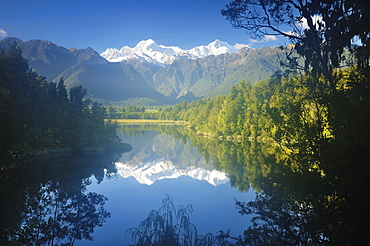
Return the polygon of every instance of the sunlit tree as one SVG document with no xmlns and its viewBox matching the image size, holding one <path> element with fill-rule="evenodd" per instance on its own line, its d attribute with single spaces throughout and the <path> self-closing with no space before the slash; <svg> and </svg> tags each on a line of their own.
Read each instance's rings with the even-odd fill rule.
<svg viewBox="0 0 370 246">
<path fill-rule="evenodd" d="M 356 50 L 358 57 L 359 65 L 368 65 L 369 56 L 367 51 L 370 44 L 370 26 L 368 25 L 370 18 L 368 14 L 370 11 L 369 3 L 365 0 L 326 0 L 324 1 L 314 0 L 235 0 L 226 5 L 221 12 L 231 23 L 233 27 L 247 30 L 248 33 L 254 37 L 261 38 L 265 35 L 278 35 L 288 38 L 295 45 L 295 49 L 299 55 L 305 57 L 305 63 L 303 68 L 307 71 L 311 71 L 315 76 L 322 75 L 329 81 L 330 90 L 336 90 L 335 80 L 331 77 L 333 68 L 338 68 L 345 59 L 344 53 L 346 48 Z M 291 65 L 298 66 L 297 60 L 292 58 Z M 319 85 L 319 81 L 316 81 L 315 85 Z"/>
</svg>

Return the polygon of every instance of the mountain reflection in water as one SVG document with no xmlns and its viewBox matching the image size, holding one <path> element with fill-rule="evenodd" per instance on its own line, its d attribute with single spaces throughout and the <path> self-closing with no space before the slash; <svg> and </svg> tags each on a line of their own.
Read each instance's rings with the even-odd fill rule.
<svg viewBox="0 0 370 246">
<path fill-rule="evenodd" d="M 163 159 L 157 159 L 151 162 L 147 162 L 140 165 L 136 167 L 126 164 L 120 162 L 116 163 L 117 172 L 124 178 L 133 177 L 141 184 L 151 185 L 158 180 L 169 179 L 175 179 L 181 176 L 188 176 L 198 180 L 204 180 L 211 184 L 211 185 L 215 186 L 227 183 L 229 180 L 224 172 L 219 171 L 215 170 L 207 170 L 203 168 L 195 167 L 190 167 L 182 169 L 180 168 L 176 168 L 171 161 Z"/>
<path fill-rule="evenodd" d="M 235 236 L 240 235 L 249 224 L 248 216 L 240 216 L 235 208 L 234 198 L 245 201 L 255 199 L 254 191 L 243 193 L 232 187 L 226 173 L 221 170 L 216 170 L 211 159 L 198 150 L 193 144 L 193 139 L 189 138 L 192 131 L 182 126 L 122 126 L 121 131 L 122 142 L 129 143 L 132 147 L 132 151 L 123 154 L 115 164 L 117 171 L 116 178 L 103 180 L 100 184 L 94 183 L 88 187 L 89 191 L 105 195 L 108 199 L 105 207 L 112 215 L 102 227 L 97 229 L 92 242 L 81 241 L 76 245 L 129 245 L 133 243 L 129 235 L 125 235 L 126 230 L 136 226 L 147 217 L 149 212 L 160 207 L 164 194 L 169 194 L 177 204 L 192 204 L 194 211 L 191 221 L 197 228 L 199 235 L 204 235 L 210 232 L 215 233 L 221 230 L 227 231 L 231 228 L 231 235 Z M 215 140 L 204 138 L 202 140 L 211 142 Z"/>
<path fill-rule="evenodd" d="M 0 245 L 128 245 L 133 243 L 125 233 L 128 228 L 134 227 L 147 216 L 150 211 L 159 207 L 164 194 L 169 194 L 177 204 L 192 204 L 195 212 L 191 220 L 197 227 L 199 235 L 231 229 L 231 235 L 235 236 L 240 235 L 249 224 L 248 216 L 240 216 L 235 208 L 235 199 L 249 201 L 255 198 L 254 191 L 243 193 L 231 187 L 229 176 L 220 167 L 220 163 L 213 160 L 201 146 L 211 142 L 209 151 L 215 152 L 216 148 L 212 147 L 216 140 L 198 139 L 201 143 L 187 135 L 191 131 L 183 127 L 168 126 L 164 128 L 138 127 L 120 129 L 122 141 L 132 145 L 132 151 L 123 154 L 107 153 L 91 156 L 84 155 L 67 158 L 61 158 L 20 165 L 16 168 L 0 171 Z M 228 151 L 228 147 L 222 144 L 221 149 Z M 234 182 L 238 179 L 231 172 Z M 227 157 L 232 162 L 236 161 L 231 157 Z"/>
<path fill-rule="evenodd" d="M 122 129 L 123 133 L 122 139 L 133 146 L 133 151 L 123 154 L 119 162 L 116 163 L 117 172 L 124 178 L 133 177 L 141 184 L 151 185 L 158 180 L 169 179 L 175 179 L 181 176 L 188 176 L 198 180 L 204 180 L 214 186 L 227 183 L 229 180 L 225 172 L 221 171 L 215 169 L 211 161 L 207 162 L 201 153 L 193 146 L 189 140 L 180 141 L 170 134 L 163 133 L 159 133 L 155 131 L 137 131 L 134 137 L 130 137 L 129 130 L 131 127 L 131 133 L 135 127 L 126 126 Z M 181 127 L 172 126 L 173 129 L 185 127 Z M 165 127 L 161 129 L 169 129 L 170 127 Z"/>
<path fill-rule="evenodd" d="M 288 157 L 277 144 L 252 141 L 240 143 L 196 136 L 192 131 L 182 126 L 127 126 L 120 129 L 122 141 L 132 145 L 132 151 L 123 154 L 111 153 L 93 156 L 77 156 L 27 164 L 0 171 L 0 245 L 129 245 L 133 243 L 125 231 L 136 226 L 147 217 L 149 212 L 159 207 L 164 194 L 170 195 L 177 204 L 191 204 L 195 212 L 191 219 L 199 235 L 231 230 L 231 237 L 241 235 L 239 245 L 266 245 L 267 240 L 274 245 L 323 245 L 343 241 L 368 242 L 367 224 L 368 198 L 365 176 L 356 175 L 364 179 L 348 179 L 340 166 L 334 165 L 326 173 L 319 169 L 307 168 L 302 160 L 296 162 Z M 256 197 L 254 190 L 260 192 Z M 364 174 L 368 167 L 364 166 Z"/>
</svg>

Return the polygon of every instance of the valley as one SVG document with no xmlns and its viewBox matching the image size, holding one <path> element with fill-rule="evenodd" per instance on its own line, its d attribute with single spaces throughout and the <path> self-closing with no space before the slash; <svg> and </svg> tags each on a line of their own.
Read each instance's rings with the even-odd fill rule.
<svg viewBox="0 0 370 246">
<path fill-rule="evenodd" d="M 0 49 L 7 51 L 14 42 L 21 48 L 22 54 L 29 63 L 30 68 L 50 81 L 56 82 L 63 78 L 68 89 L 76 85 L 81 85 L 87 89 L 89 98 L 104 104 L 109 104 L 117 102 L 147 106 L 176 104 L 184 100 L 193 101 L 197 99 L 229 94 L 233 85 L 242 80 L 246 80 L 252 84 L 262 80 L 266 79 L 281 68 L 279 60 L 284 60 L 290 49 L 285 47 L 267 47 L 260 49 L 253 49 L 245 45 L 239 44 L 232 46 L 218 39 L 206 46 L 198 46 L 188 50 L 183 50 L 179 47 L 158 45 L 151 39 L 142 41 L 132 48 L 125 46 L 119 50 L 111 48 L 100 54 L 91 48 L 79 49 L 68 49 L 48 41 L 36 40 L 25 41 L 15 38 L 6 38 L 0 41 Z"/>
</svg>

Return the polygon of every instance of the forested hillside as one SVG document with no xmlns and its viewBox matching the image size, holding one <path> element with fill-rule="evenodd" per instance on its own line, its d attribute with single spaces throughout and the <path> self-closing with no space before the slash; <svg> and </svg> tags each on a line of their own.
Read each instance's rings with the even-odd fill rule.
<svg viewBox="0 0 370 246">
<path fill-rule="evenodd" d="M 87 90 L 80 86 L 74 86 L 68 92 L 62 79 L 57 83 L 47 82 L 45 77 L 39 76 L 29 69 L 27 61 L 22 57 L 20 49 L 14 44 L 7 53 L 0 52 L 0 126 L 1 133 L 0 148 L 2 163 L 10 164 L 9 159 L 28 158 L 41 153 L 47 154 L 53 152 L 70 151 L 80 151 L 89 148 L 103 148 L 118 144 L 115 127 L 104 122 L 106 115 L 106 110 L 96 103 L 92 103 L 89 99 L 84 99 Z"/>
</svg>

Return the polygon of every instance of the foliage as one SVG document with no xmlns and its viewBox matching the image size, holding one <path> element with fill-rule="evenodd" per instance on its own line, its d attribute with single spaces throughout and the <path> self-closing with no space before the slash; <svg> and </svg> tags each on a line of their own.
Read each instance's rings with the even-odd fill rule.
<svg viewBox="0 0 370 246">
<path fill-rule="evenodd" d="M 153 210 L 150 212 L 145 220 L 141 221 L 138 228 L 131 228 L 126 231 L 126 233 L 130 234 L 136 246 L 150 246 L 154 245 L 167 246 L 192 246 L 190 245 L 199 246 L 222 246 L 233 245 L 229 232 L 219 232 L 216 236 L 210 233 L 204 236 L 198 236 L 196 227 L 190 222 L 190 218 L 193 212 L 193 209 L 191 205 L 185 207 L 181 205 L 176 209 L 170 196 L 167 193 L 162 201 L 162 206 L 157 210 Z"/>
<path fill-rule="evenodd" d="M 258 82 L 253 88 L 248 82 L 243 81 L 233 87 L 229 96 L 222 96 L 212 99 L 205 99 L 186 104 L 179 104 L 165 109 L 160 113 L 160 118 L 182 120 L 187 121 L 189 126 L 194 128 L 200 133 L 206 134 L 215 137 L 226 137 L 252 139 L 266 137 L 265 130 L 268 119 L 264 116 L 266 113 L 266 102 L 268 95 L 267 81 Z"/>
<path fill-rule="evenodd" d="M 193 211 L 192 205 L 185 206 L 180 206 L 176 211 L 172 198 L 168 195 L 166 195 L 162 202 L 162 207 L 157 210 L 153 210 L 148 214 L 148 218 L 139 223 L 139 228 L 129 228 L 127 231 L 135 242 L 135 245 L 194 245 L 197 237 L 197 231 L 194 225 L 190 221 L 190 217 Z"/>
<path fill-rule="evenodd" d="M 332 77 L 332 70 L 341 66 L 341 62 L 344 61 L 344 52 L 345 48 L 353 49 L 357 54 L 358 67 L 368 66 L 369 28 L 367 24 L 369 21 L 369 16 L 365 13 L 369 13 L 369 6 L 366 1 L 348 0 L 331 0 L 323 1 L 311 0 L 307 1 L 295 0 L 276 0 L 272 1 L 266 0 L 236 0 L 229 3 L 221 12 L 232 25 L 237 28 L 242 28 L 248 31 L 252 35 L 259 38 L 265 35 L 280 35 L 289 38 L 298 54 L 305 58 L 304 70 L 311 72 L 313 76 L 324 76 L 329 83 L 331 91 L 336 89 L 335 81 Z M 290 65 L 297 68 L 296 58 L 292 57 Z M 354 41 L 357 41 L 357 47 L 353 47 Z M 320 84 L 315 84 L 315 86 L 320 86 Z"/>
<path fill-rule="evenodd" d="M 250 186 L 261 192 L 256 201 L 246 204 L 239 203 L 241 211 L 252 211 L 244 214 L 257 214 L 254 226 L 247 230 L 243 240 L 246 245 L 274 244 L 278 238 L 283 245 L 318 245 L 343 242 L 356 245 L 367 240 L 369 226 L 363 215 L 368 211 L 367 180 L 370 166 L 366 155 L 370 150 L 369 138 L 370 108 L 370 99 L 369 72 L 364 68 L 351 67 L 346 69 L 335 70 L 332 76 L 336 81 L 336 90 L 321 91 L 319 87 L 311 87 L 312 83 L 329 84 L 325 77 L 315 77 L 309 74 L 286 77 L 278 74 L 251 87 L 245 81 L 234 87 L 231 94 L 227 96 L 190 103 L 183 107 L 179 105 L 163 110 L 163 114 L 169 118 L 175 116 L 182 120 L 187 120 L 197 131 L 210 132 L 209 136 L 216 136 L 221 139 L 240 139 L 241 143 L 226 141 L 215 141 L 211 142 L 197 138 L 190 139 L 200 151 L 211 159 L 217 168 L 224 170 L 229 174 L 231 184 L 242 190 L 248 190 Z M 224 152 L 232 153 L 231 157 Z"/>
<path fill-rule="evenodd" d="M 287 245 L 363 245 L 369 241 L 369 223 L 364 217 L 369 208 L 368 184 L 367 180 L 370 166 L 366 153 L 370 150 L 368 126 L 370 120 L 369 107 L 370 78 L 369 67 L 369 20 L 369 4 L 364 1 L 340 0 L 318 1 L 314 0 L 306 1 L 295 0 L 291 1 L 242 0 L 230 2 L 221 13 L 237 28 L 243 28 L 258 37 L 275 34 L 290 38 L 297 53 L 306 59 L 301 76 L 282 77 L 269 83 L 271 94 L 267 101 L 267 115 L 270 121 L 269 134 L 286 154 L 287 158 L 276 158 L 276 163 L 270 166 L 269 176 L 262 178 L 262 194 L 253 202 L 247 204 L 237 203 L 242 214 L 257 214 L 254 225 L 245 232 L 245 245 L 273 245 L 277 243 Z M 296 57 L 288 57 L 292 69 L 300 68 Z M 346 52 L 352 52 L 353 60 L 345 60 Z M 339 69 L 345 64 L 347 69 Z"/>
<path fill-rule="evenodd" d="M 117 139 L 114 126 L 109 124 L 105 124 L 103 120 L 106 116 L 106 110 L 96 103 L 83 99 L 87 91 L 80 86 L 72 87 L 68 94 L 62 78 L 57 83 L 47 82 L 44 77 L 38 75 L 29 69 L 27 61 L 22 57 L 20 49 L 14 45 L 7 53 L 0 52 L 0 127 L 1 134 L 0 147 L 0 155 L 3 161 L 9 161 L 9 158 L 21 158 L 26 154 L 32 154 L 47 148 L 70 148 L 76 151 L 86 147 L 100 147 L 116 143 Z"/>
<path fill-rule="evenodd" d="M 108 115 L 106 116 L 110 119 L 158 119 L 159 115 L 160 112 L 154 107 L 150 107 L 131 105 L 127 105 L 129 106 L 111 106 L 107 107 Z"/>
</svg>

